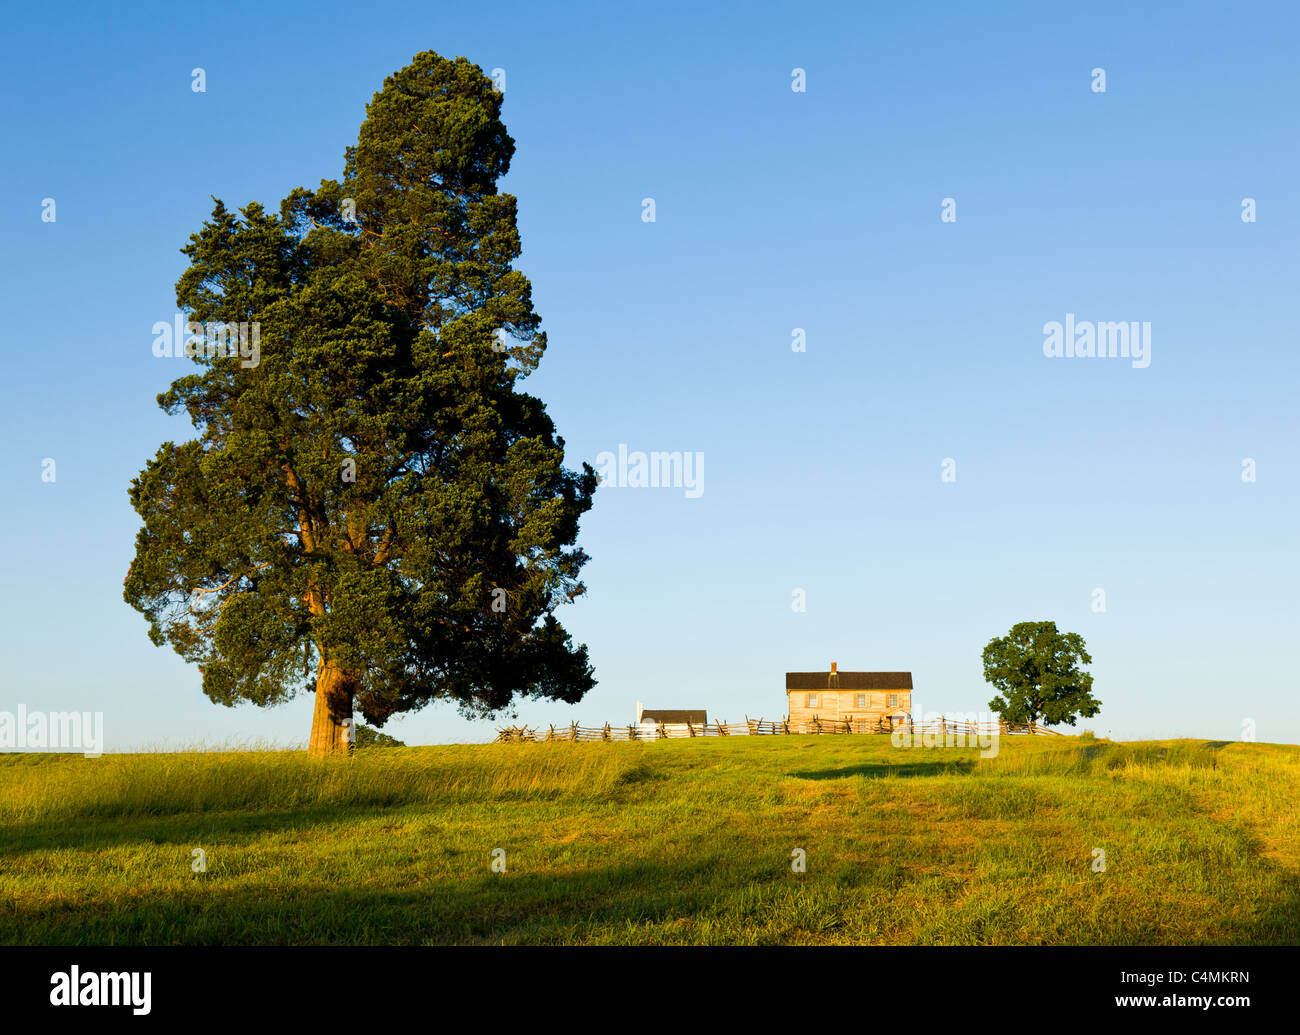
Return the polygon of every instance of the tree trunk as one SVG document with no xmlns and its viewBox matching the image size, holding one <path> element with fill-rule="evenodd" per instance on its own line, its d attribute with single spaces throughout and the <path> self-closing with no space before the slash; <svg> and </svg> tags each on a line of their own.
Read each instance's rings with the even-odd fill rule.
<svg viewBox="0 0 1300 1035">
<path fill-rule="evenodd" d="M 349 732 L 352 723 L 355 680 L 335 662 L 322 659 L 318 671 L 312 728 L 308 748 L 308 756 L 321 758 L 347 755 L 350 749 Z"/>
</svg>

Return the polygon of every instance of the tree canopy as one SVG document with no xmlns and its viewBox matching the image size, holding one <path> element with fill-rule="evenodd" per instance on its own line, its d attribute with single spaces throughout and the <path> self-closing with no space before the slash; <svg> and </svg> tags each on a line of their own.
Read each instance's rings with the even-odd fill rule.
<svg viewBox="0 0 1300 1035">
<path fill-rule="evenodd" d="M 1048 725 L 1066 723 L 1073 726 L 1078 717 L 1091 717 L 1100 710 L 1100 703 L 1091 694 L 1093 676 L 1079 668 L 1092 662 L 1082 637 L 1076 633 L 1061 633 L 1052 621 L 1032 621 L 1015 624 L 1006 637 L 993 637 L 983 650 L 984 677 L 1000 694 L 989 702 L 989 707 L 1009 723 L 1034 723 L 1041 719 Z"/>
<path fill-rule="evenodd" d="M 354 749 L 358 750 L 372 748 L 402 747 L 407 746 L 403 742 L 389 735 L 361 724 L 356 727 Z"/>
<path fill-rule="evenodd" d="M 576 545 L 579 517 L 591 507 L 597 477 L 587 463 L 576 473 L 563 467 L 564 447 L 542 402 L 516 386 L 539 363 L 546 346 L 527 277 L 514 266 L 521 252 L 514 197 L 497 190 L 515 149 L 500 117 L 501 96 L 476 64 L 425 52 L 389 78 L 370 103 L 340 180 L 291 191 L 274 213 L 253 202 L 233 213 L 221 201 L 183 250 L 190 263 L 177 283 L 177 303 L 199 323 L 248 323 L 261 333 L 257 363 L 220 353 L 197 356 L 200 372 L 181 377 L 157 401 L 169 414 L 185 410 L 198 433 L 191 442 L 165 442 L 130 487 L 130 501 L 143 520 L 123 596 L 148 619 L 150 636 L 200 667 L 204 693 L 216 703 L 273 705 L 306 690 L 317 695 L 310 750 L 319 755 L 346 753 L 346 726 L 355 706 L 371 725 L 435 701 L 453 701 L 465 714 L 490 716 L 522 695 L 576 702 L 595 684 L 585 646 L 575 644 L 552 612 L 585 591 L 578 575 L 588 556 Z"/>
</svg>

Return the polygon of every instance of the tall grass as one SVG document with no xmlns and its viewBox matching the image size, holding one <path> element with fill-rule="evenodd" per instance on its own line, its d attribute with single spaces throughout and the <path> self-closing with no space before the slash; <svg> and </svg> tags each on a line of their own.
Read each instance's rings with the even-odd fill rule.
<svg viewBox="0 0 1300 1035">
<path fill-rule="evenodd" d="M 109 755 L 88 759 L 73 755 L 0 755 L 0 822 L 139 816 L 238 810 L 283 810 L 316 807 L 435 805 L 487 801 L 514 801 L 605 797 L 634 775 L 640 763 L 638 744 L 620 745 L 625 750 L 593 751 L 586 745 L 527 745 L 507 758 L 474 746 L 357 752 L 352 758 L 319 762 L 300 752 L 222 752 Z"/>
<path fill-rule="evenodd" d="M 1030 775 L 1082 775 L 1153 768 L 1172 769 L 1215 769 L 1218 764 L 1217 750 L 1204 741 L 1172 741 L 1155 743 L 1069 742 L 1032 752 L 1014 751 L 988 758 L 980 758 L 975 767 L 975 776 L 1018 777 Z M 1004 748 L 1008 742 L 1005 737 L 1000 743 Z"/>
</svg>

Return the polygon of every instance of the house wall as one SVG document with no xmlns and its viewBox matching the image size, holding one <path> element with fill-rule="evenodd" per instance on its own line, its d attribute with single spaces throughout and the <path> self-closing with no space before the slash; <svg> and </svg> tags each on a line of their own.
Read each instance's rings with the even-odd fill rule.
<svg viewBox="0 0 1300 1035">
<path fill-rule="evenodd" d="M 685 723 L 663 723 L 663 730 L 667 737 L 688 737 L 692 735 L 690 727 Z M 640 735 L 645 739 L 649 740 L 658 738 L 659 724 L 651 721 L 645 721 L 639 724 Z M 695 737 L 704 735 L 702 727 L 706 724 L 693 723 Z"/>
<path fill-rule="evenodd" d="M 791 722 L 807 722 L 816 717 L 826 721 L 840 721 L 851 718 L 874 721 L 888 714 L 911 713 L 911 690 L 887 690 L 857 691 L 837 689 L 821 690 L 792 690 L 787 692 L 788 702 L 788 715 Z M 807 700 L 809 694 L 817 694 L 817 706 L 808 706 Z M 898 704 L 891 708 L 888 703 L 891 694 L 897 694 Z M 865 707 L 857 704 L 859 694 L 865 696 Z"/>
</svg>

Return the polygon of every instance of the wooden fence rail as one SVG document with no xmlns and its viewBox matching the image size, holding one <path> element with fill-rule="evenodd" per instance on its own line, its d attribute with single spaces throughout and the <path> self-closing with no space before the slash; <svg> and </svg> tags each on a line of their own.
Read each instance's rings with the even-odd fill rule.
<svg viewBox="0 0 1300 1035">
<path fill-rule="evenodd" d="M 972 722 L 943 718 L 914 722 L 909 718 L 892 728 L 883 720 L 811 720 L 806 722 L 774 721 L 747 718 L 744 723 L 717 722 L 614 726 L 584 727 L 574 722 L 566 726 L 531 727 L 525 726 L 510 726 L 499 729 L 495 742 L 555 742 L 642 741 L 694 737 L 709 737 L 739 735 L 844 734 L 876 734 L 897 731 L 911 734 L 915 737 L 967 737 L 1014 735 L 1039 735 L 1062 736 L 1059 732 L 1037 724 L 1014 724 L 1003 722 Z"/>
</svg>

